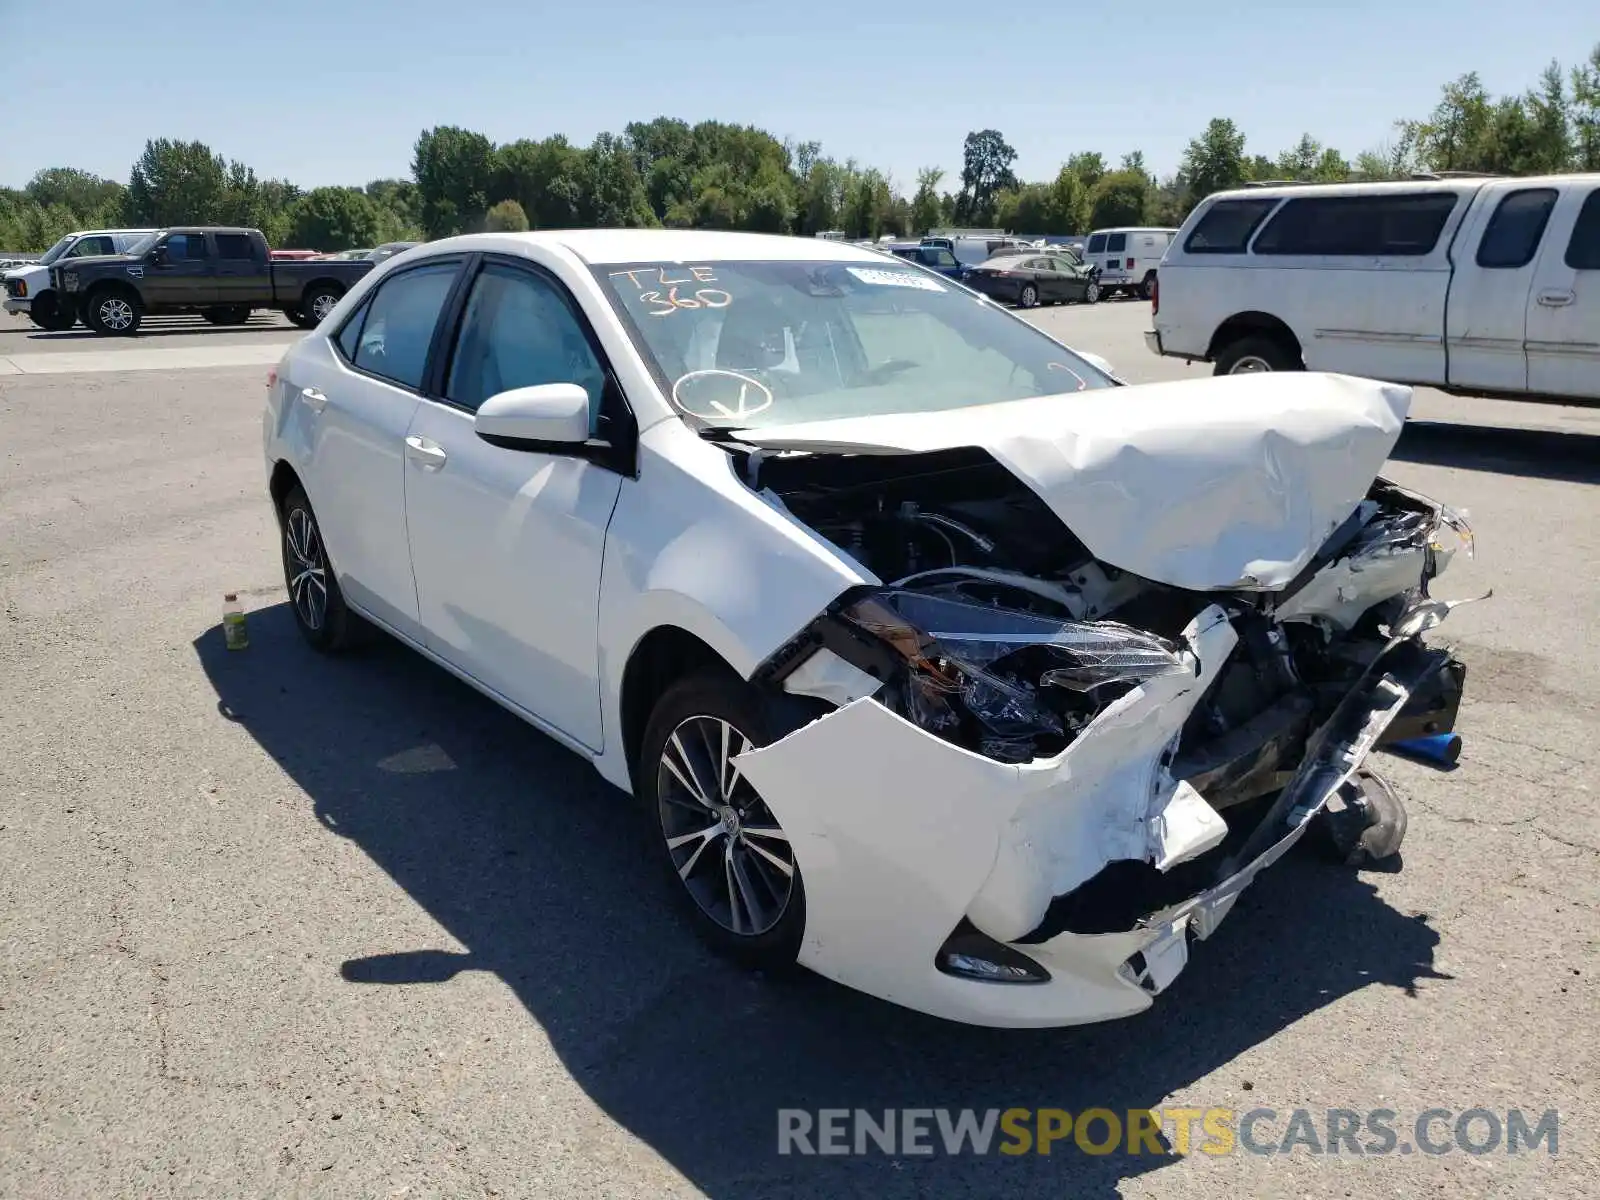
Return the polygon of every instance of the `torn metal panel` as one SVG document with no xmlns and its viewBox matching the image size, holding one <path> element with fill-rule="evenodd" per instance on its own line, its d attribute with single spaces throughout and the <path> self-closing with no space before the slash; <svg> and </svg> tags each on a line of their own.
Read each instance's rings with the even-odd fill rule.
<svg viewBox="0 0 1600 1200">
<path fill-rule="evenodd" d="M 916 454 L 965 447 L 982 447 L 1040 496 L 1097 559 L 1154 581 L 1193 590 L 1282 588 L 1297 576 L 1364 497 L 1399 436 L 1412 398 L 1410 388 L 1343 376 L 1309 373 L 1276 373 L 1186 381 L 928 412 L 841 419 L 754 430 L 740 436 L 762 448 L 859 455 Z"/>
</svg>

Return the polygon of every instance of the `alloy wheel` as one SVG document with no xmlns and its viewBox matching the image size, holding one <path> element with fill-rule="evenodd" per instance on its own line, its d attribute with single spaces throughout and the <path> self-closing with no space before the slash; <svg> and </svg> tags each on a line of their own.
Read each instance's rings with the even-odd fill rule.
<svg viewBox="0 0 1600 1200">
<path fill-rule="evenodd" d="M 307 628 L 314 632 L 320 631 L 326 619 L 328 598 L 326 558 L 315 520 L 306 509 L 295 507 L 287 515 L 284 532 L 289 593 L 297 615 Z"/>
<path fill-rule="evenodd" d="M 321 293 L 314 297 L 311 306 L 311 311 L 318 324 L 331 312 L 338 302 L 338 297 L 325 293 Z"/>
<path fill-rule="evenodd" d="M 119 297 L 111 297 L 101 302 L 98 311 L 101 322 L 108 329 L 115 331 L 125 330 L 133 323 L 133 308 L 126 300 Z"/>
<path fill-rule="evenodd" d="M 732 760 L 753 746 L 749 739 L 725 719 L 702 715 L 688 717 L 675 728 L 663 746 L 657 772 L 657 800 L 662 831 L 678 876 L 701 911 L 727 931 L 742 937 L 756 937 L 773 929 L 783 917 L 795 889 L 796 866 L 788 838 L 751 784 L 742 775 Z"/>
</svg>

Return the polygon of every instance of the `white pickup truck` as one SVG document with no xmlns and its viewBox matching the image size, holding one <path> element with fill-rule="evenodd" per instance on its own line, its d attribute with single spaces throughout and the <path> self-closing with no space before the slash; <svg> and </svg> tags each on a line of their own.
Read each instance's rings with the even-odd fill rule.
<svg viewBox="0 0 1600 1200">
<path fill-rule="evenodd" d="M 1217 374 L 1300 369 L 1337 372 L 1453 391 L 1516 397 L 1600 400 L 1600 173 L 1528 178 L 1432 178 L 1396 183 L 1248 188 L 1208 196 L 1186 220 L 1161 263 L 1147 344 L 1154 353 L 1213 363 Z"/>
<path fill-rule="evenodd" d="M 50 266 L 61 260 L 123 253 L 130 245 L 153 230 L 114 229 L 78 231 L 64 236 L 36 261 L 3 273 L 3 284 L 5 289 L 4 310 L 17 315 L 27 315 L 39 328 L 50 331 L 70 330 L 79 318 L 76 309 L 72 304 L 57 304 L 57 297 L 50 285 Z"/>
</svg>

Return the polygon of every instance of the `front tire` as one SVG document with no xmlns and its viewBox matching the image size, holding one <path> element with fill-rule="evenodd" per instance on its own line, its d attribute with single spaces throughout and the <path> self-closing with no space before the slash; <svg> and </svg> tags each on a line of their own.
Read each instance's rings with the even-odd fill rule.
<svg viewBox="0 0 1600 1200">
<path fill-rule="evenodd" d="M 1214 375 L 1224 375 L 1303 370 L 1303 364 L 1297 351 L 1270 337 L 1252 336 L 1242 338 L 1228 344 L 1215 358 Z"/>
<path fill-rule="evenodd" d="M 330 563 L 315 514 L 303 489 L 296 485 L 285 499 L 280 516 L 280 540 L 286 587 L 296 624 L 305 640 L 320 653 L 336 653 L 349 647 L 353 640 L 355 618 L 346 605 Z"/>
<path fill-rule="evenodd" d="M 1038 305 L 1038 289 L 1033 283 L 1023 285 L 1019 293 L 1018 306 L 1024 309 L 1032 309 Z"/>
<path fill-rule="evenodd" d="M 64 304 L 58 303 L 59 298 L 54 291 L 46 291 L 35 297 L 30 307 L 29 316 L 32 322 L 40 329 L 49 332 L 64 332 L 70 330 L 77 322 L 77 313 L 70 303 Z"/>
<path fill-rule="evenodd" d="M 83 317 L 86 325 L 96 334 L 102 336 L 134 336 L 142 320 L 142 303 L 136 294 L 119 288 L 110 288 L 91 293 L 83 309 Z"/>
<path fill-rule="evenodd" d="M 1097 304 L 1101 298 L 1101 290 L 1098 280 L 1092 280 L 1087 284 L 1084 295 L 1084 303 L 1092 305 Z"/>
<path fill-rule="evenodd" d="M 750 968 L 779 972 L 794 966 L 806 927 L 804 887 L 788 838 L 754 787 L 729 765 L 745 749 L 763 746 L 781 736 L 782 728 L 768 704 L 751 685 L 725 672 L 695 674 L 671 686 L 657 703 L 642 738 L 634 789 L 645 808 L 679 900 L 703 940 L 718 952 Z"/>
</svg>

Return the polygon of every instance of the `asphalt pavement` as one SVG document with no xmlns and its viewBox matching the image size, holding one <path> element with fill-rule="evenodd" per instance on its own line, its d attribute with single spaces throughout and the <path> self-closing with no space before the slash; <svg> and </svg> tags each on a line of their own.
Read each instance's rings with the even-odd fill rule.
<svg viewBox="0 0 1600 1200">
<path fill-rule="evenodd" d="M 1151 1012 L 1120 1024 L 1037 1032 L 976 1031 L 907 1013 L 818 979 L 753 979 L 705 954 L 674 914 L 637 812 L 577 759 L 407 651 L 381 640 L 349 659 L 323 660 L 302 647 L 287 613 L 260 453 L 263 365 L 299 334 L 276 318 L 236 331 L 174 321 L 131 341 L 33 334 L 1 317 L 0 398 L 0 1197 L 462 1196 L 981 1197 L 1594 1196 L 1600 1161 L 1592 1103 L 1597 1097 L 1600 697 L 1600 411 L 1422 394 L 1390 469 L 1397 480 L 1469 510 L 1480 552 L 1445 575 L 1439 595 L 1494 597 L 1459 609 L 1441 631 L 1469 665 L 1462 762 L 1450 773 L 1384 759 L 1411 810 L 1402 871 L 1356 873 L 1298 852 L 1264 875 Z M 1085 1153 L 1066 1139 L 1049 1154 L 779 1156 L 779 1109 L 1269 1109 L 1254 1143 L 1282 1140 L 1297 1108 L 1311 1113 L 1322 1154 L 1302 1142 L 1283 1153 Z M 1048 309 L 1031 318 L 1139 382 L 1200 372 L 1145 351 L 1146 304 Z M 1414 1147 L 1411 1122 L 1431 1109 L 1495 1114 L 1560 1112 L 1558 1151 Z M 1327 1153 L 1326 1113 L 1393 1110 L 1402 1135 L 1392 1153 Z M 223 592 L 238 591 L 250 611 L 248 651 L 224 651 L 219 626 Z"/>
</svg>

